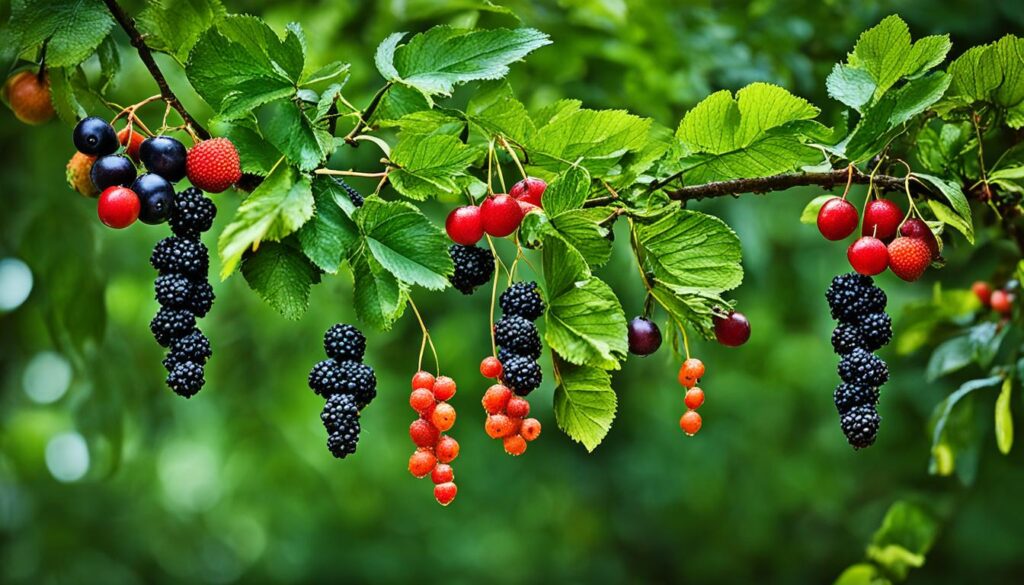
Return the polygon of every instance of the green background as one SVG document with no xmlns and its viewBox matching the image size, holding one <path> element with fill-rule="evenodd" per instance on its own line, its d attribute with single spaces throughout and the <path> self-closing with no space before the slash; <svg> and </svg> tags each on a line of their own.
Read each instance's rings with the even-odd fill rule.
<svg viewBox="0 0 1024 585">
<path fill-rule="evenodd" d="M 148 252 L 168 228 L 137 225 L 123 232 L 104 229 L 95 218 L 95 202 L 76 195 L 64 183 L 63 165 L 73 152 L 69 129 L 57 123 L 30 129 L 4 110 L 0 124 L 5 153 L 0 159 L 0 258 L 18 257 L 33 268 L 34 288 L 23 306 L 0 315 L 0 583 L 32 583 L 567 582 L 824 583 L 863 558 L 865 545 L 893 501 L 915 501 L 941 520 L 941 533 L 923 568 L 911 574 L 910 583 L 1013 583 L 1023 574 L 1024 470 L 1021 448 L 999 456 L 990 429 L 992 391 L 981 400 L 980 443 L 973 482 L 928 476 L 928 416 L 956 381 L 924 382 L 925 351 L 905 358 L 883 349 L 893 374 L 880 404 L 882 431 L 874 448 L 853 453 L 842 436 L 830 395 L 837 381 L 824 290 L 832 276 L 847 270 L 844 250 L 797 221 L 803 205 L 819 192 L 807 189 L 696 205 L 725 219 L 742 237 L 746 279 L 734 296 L 754 326 L 750 343 L 736 350 L 697 340 L 691 350 L 706 363 L 704 429 L 689 439 L 677 428 L 683 397 L 674 376 L 680 361 L 667 348 L 646 359 L 631 358 L 614 377 L 620 408 L 610 435 L 592 455 L 557 431 L 551 410 L 551 360 L 544 360 L 545 383 L 530 400 L 546 431 L 521 458 L 510 458 L 484 434 L 478 361 L 488 352 L 487 295 L 413 293 L 441 353 L 442 371 L 457 379 L 458 499 L 447 509 L 434 503 L 429 482 L 408 475 L 408 389 L 421 337 L 410 313 L 389 333 L 369 332 L 367 362 L 376 369 L 380 396 L 363 415 L 359 453 L 341 462 L 329 456 L 318 414 L 323 402 L 304 385 L 307 371 L 322 356 L 321 335 L 334 322 L 353 322 L 350 276 L 341 274 L 314 288 L 309 312 L 298 322 L 284 321 L 236 276 L 215 286 L 218 302 L 201 326 L 215 345 L 204 390 L 190 401 L 175 396 L 163 385 L 162 353 L 146 327 L 156 310 Z M 510 83 L 531 108 L 571 96 L 594 108 L 624 107 L 673 127 L 686 109 L 714 90 L 766 79 L 824 106 L 823 120 L 835 120 L 840 108 L 824 94 L 824 78 L 863 30 L 894 11 L 905 17 L 915 35 L 951 33 L 955 53 L 1024 27 L 1023 10 L 1013 2 L 723 2 L 567 1 L 507 3 L 528 24 L 551 34 L 555 43 L 514 66 Z M 229 11 L 258 13 L 279 29 L 292 20 L 305 26 L 312 61 L 347 60 L 353 64 L 346 96 L 363 106 L 381 83 L 372 65 L 373 48 L 389 33 L 445 22 L 468 26 L 515 26 L 507 15 L 465 10 L 470 1 L 317 2 L 228 0 Z M 901 305 L 928 296 L 937 278 L 953 289 L 987 277 L 1015 252 L 982 229 L 976 249 L 954 236 L 946 251 L 948 266 L 910 286 L 887 274 L 877 281 L 888 292 L 899 338 Z M 619 230 L 616 256 L 599 274 L 613 285 L 629 315 L 641 311 L 642 293 Z M 114 95 L 131 104 L 155 93 L 155 86 L 121 35 L 124 68 Z M 77 433 L 88 447 L 88 470 L 74 482 L 56 479 L 70 462 L 59 458 L 65 433 Z M 172 61 L 159 57 L 174 86 L 201 120 L 207 115 Z M 60 381 L 53 355 L 71 368 L 69 389 L 54 402 L 38 402 L 39 390 Z M 339 150 L 332 165 L 377 171 L 373 151 Z M 241 195 L 218 194 L 217 233 L 231 217 Z M 440 222 L 451 203 L 435 203 L 426 210 Z"/>
</svg>

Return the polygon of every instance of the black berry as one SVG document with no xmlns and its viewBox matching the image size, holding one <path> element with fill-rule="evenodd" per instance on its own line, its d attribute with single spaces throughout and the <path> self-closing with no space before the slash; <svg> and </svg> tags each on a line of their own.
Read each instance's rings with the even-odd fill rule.
<svg viewBox="0 0 1024 585">
<path fill-rule="evenodd" d="M 336 324 L 326 331 L 324 338 L 324 350 L 329 357 L 339 361 L 345 360 L 362 361 L 366 347 L 366 338 L 356 327 L 346 324 Z"/>
<path fill-rule="evenodd" d="M 84 154 L 94 156 L 103 156 L 111 154 L 117 150 L 119 143 L 115 130 L 107 121 L 97 117 L 88 117 L 78 122 L 73 133 L 73 141 L 77 150 Z"/>
<path fill-rule="evenodd" d="M 329 435 L 348 429 L 359 428 L 358 418 L 359 414 L 359 409 L 353 396 L 345 394 L 337 394 L 328 398 L 321 414 L 321 420 Z"/>
<path fill-rule="evenodd" d="M 654 353 L 660 346 L 662 342 L 662 337 L 659 327 L 652 321 L 643 317 L 635 317 L 628 323 L 628 341 L 629 351 L 636 355 L 645 356 Z"/>
<path fill-rule="evenodd" d="M 204 364 L 212 355 L 212 349 L 208 338 L 198 329 L 195 329 L 187 335 L 174 340 L 170 346 L 170 352 L 168 357 L 178 362 L 185 361 L 189 361 Z"/>
<path fill-rule="evenodd" d="M 198 238 L 200 234 L 209 230 L 216 215 L 216 207 L 211 199 L 207 197 L 198 188 L 190 187 L 176 194 L 175 199 L 174 211 L 169 218 L 169 222 L 172 232 L 178 236 L 190 238 Z"/>
<path fill-rule="evenodd" d="M 350 394 L 354 396 L 357 406 L 361 409 L 370 403 L 376 396 L 376 378 L 373 370 L 370 366 L 350 360 L 337 361 L 339 382 L 338 392 Z"/>
<path fill-rule="evenodd" d="M 522 356 L 514 356 L 502 362 L 503 369 L 502 378 L 503 382 L 518 395 L 525 396 L 540 386 L 542 379 L 542 372 L 540 366 L 535 360 Z"/>
<path fill-rule="evenodd" d="M 131 188 L 138 195 L 141 205 L 139 219 L 145 223 L 153 225 L 167 221 L 173 213 L 175 204 L 173 186 L 161 176 L 153 173 L 146 173 L 136 179 Z"/>
<path fill-rule="evenodd" d="M 190 308 L 193 291 L 193 286 L 191 281 L 184 275 L 177 273 L 171 273 L 158 276 L 154 283 L 155 297 L 159 304 L 164 307 L 181 309 L 186 308 Z"/>
<path fill-rule="evenodd" d="M 521 316 L 506 314 L 494 324 L 495 341 L 498 346 L 509 350 L 518 355 L 528 357 L 534 360 L 538 358 L 541 352 L 541 342 L 536 326 L 530 321 Z"/>
<path fill-rule="evenodd" d="M 173 341 L 190 333 L 195 326 L 195 316 L 189 311 L 162 307 L 150 323 L 150 329 L 156 340 L 161 346 L 167 347 Z"/>
<path fill-rule="evenodd" d="M 354 206 L 361 207 L 364 202 L 363 196 L 354 188 L 345 181 L 339 177 L 334 177 L 335 182 L 343 189 L 345 190 Z"/>
<path fill-rule="evenodd" d="M 187 151 L 181 142 L 171 137 L 165 136 L 155 136 L 145 139 L 140 146 L 139 152 L 140 160 L 149 172 L 155 173 L 172 183 L 179 181 L 186 176 L 186 163 Z"/>
<path fill-rule="evenodd" d="M 329 396 L 340 392 L 341 385 L 340 374 L 337 364 L 333 359 L 329 359 L 318 362 L 314 365 L 308 376 L 308 385 L 317 394 L 323 396 Z"/>
<path fill-rule="evenodd" d="M 545 309 L 545 305 L 541 296 L 539 286 L 534 282 L 520 282 L 512 285 L 501 294 L 499 301 L 502 311 L 506 315 L 517 315 L 533 322 L 542 315 Z"/>
<path fill-rule="evenodd" d="M 203 366 L 197 363 L 188 361 L 184 361 L 174 365 L 167 376 L 166 381 L 167 385 L 177 394 L 184 397 L 189 398 L 197 393 L 205 383 Z"/>
<path fill-rule="evenodd" d="M 454 272 L 450 279 L 453 287 L 466 295 L 472 294 L 476 288 L 488 282 L 493 274 L 494 268 L 494 257 L 489 249 L 473 246 L 466 246 L 454 244 L 449 247 L 449 252 L 454 264 Z"/>
<path fill-rule="evenodd" d="M 876 440 L 881 418 L 873 406 L 864 405 L 854 407 L 841 417 L 841 428 L 848 441 L 854 448 L 859 449 L 871 446 Z"/>
<path fill-rule="evenodd" d="M 891 319 L 888 314 L 881 312 L 875 312 L 863 316 L 858 323 L 858 327 L 863 337 L 865 345 L 863 347 L 870 351 L 874 351 L 888 344 L 892 338 L 893 333 Z"/>
<path fill-rule="evenodd" d="M 92 165 L 90 172 L 90 177 L 97 190 L 102 191 L 111 186 L 129 186 L 136 178 L 137 174 L 136 167 L 128 157 L 121 155 L 108 155 L 98 158 Z"/>
<path fill-rule="evenodd" d="M 873 387 L 857 384 L 840 383 L 834 392 L 834 403 L 840 415 L 844 415 L 855 407 L 862 406 L 869 406 L 873 407 L 877 404 L 879 397 L 879 393 L 878 389 Z"/>
<path fill-rule="evenodd" d="M 208 250 L 205 245 L 197 241 L 171 236 L 159 241 L 154 248 L 151 258 L 151 265 L 162 274 L 180 273 L 193 278 L 204 278 L 208 271 L 209 263 Z"/>
<path fill-rule="evenodd" d="M 860 384 L 875 387 L 883 386 L 888 380 L 889 374 L 887 366 L 881 358 L 861 348 L 857 348 L 842 358 L 838 366 L 838 372 L 841 379 L 845 382 L 852 384 Z"/>
<path fill-rule="evenodd" d="M 845 322 L 855 322 L 860 318 L 870 313 L 883 311 L 886 305 L 887 299 L 884 291 L 874 285 L 870 277 L 854 273 L 849 273 L 835 277 L 826 292 L 826 296 L 833 318 Z"/>
<path fill-rule="evenodd" d="M 192 292 L 189 304 L 189 309 L 198 317 L 202 317 L 206 316 L 212 307 L 215 297 L 212 287 L 208 281 L 193 282 Z"/>
<path fill-rule="evenodd" d="M 842 355 L 848 354 L 855 349 L 865 347 L 865 341 L 858 327 L 852 324 L 840 323 L 833 332 L 831 342 L 835 353 Z"/>
</svg>

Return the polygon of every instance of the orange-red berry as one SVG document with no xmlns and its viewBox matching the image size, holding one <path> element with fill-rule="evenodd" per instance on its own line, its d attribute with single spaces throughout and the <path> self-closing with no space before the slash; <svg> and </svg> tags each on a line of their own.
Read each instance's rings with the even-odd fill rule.
<svg viewBox="0 0 1024 585">
<path fill-rule="evenodd" d="M 1012 306 L 1014 299 L 1012 294 L 1004 290 L 997 290 L 992 292 L 990 300 L 990 304 L 992 309 L 1002 314 L 1009 314 L 1012 310 Z"/>
<path fill-rule="evenodd" d="M 508 402 L 506 408 L 506 414 L 512 418 L 525 418 L 530 413 L 530 406 L 528 401 L 521 397 L 516 396 L 511 398 Z"/>
<path fill-rule="evenodd" d="M 991 301 L 992 292 L 991 286 L 987 283 L 983 281 L 977 281 L 971 287 L 973 292 L 984 306 L 989 306 Z"/>
<path fill-rule="evenodd" d="M 232 142 L 228 138 L 219 137 L 201 141 L 188 151 L 186 160 L 187 174 L 189 180 L 195 187 L 210 193 L 220 193 L 226 190 L 241 179 L 242 173 L 239 154 Z"/>
<path fill-rule="evenodd" d="M 443 432 L 452 428 L 456 419 L 456 411 L 448 402 L 439 402 L 436 406 L 431 415 L 431 421 L 433 425 Z"/>
<path fill-rule="evenodd" d="M 421 414 L 429 410 L 435 405 L 436 401 L 433 394 L 429 389 L 419 388 L 411 392 L 409 401 L 411 408 Z"/>
<path fill-rule="evenodd" d="M 450 377 L 444 376 L 439 376 L 435 381 L 433 387 L 433 392 L 438 401 L 446 401 L 452 398 L 456 392 L 456 383 Z"/>
<path fill-rule="evenodd" d="M 685 395 L 684 402 L 689 409 L 698 409 L 704 402 L 705 397 L 702 389 L 698 387 L 695 387 L 688 390 Z"/>
<path fill-rule="evenodd" d="M 482 399 L 482 404 L 486 412 L 491 415 L 498 414 L 504 411 L 513 394 L 510 389 L 500 384 L 494 384 L 485 393 Z"/>
<path fill-rule="evenodd" d="M 527 441 L 532 441 L 539 437 L 541 433 L 541 423 L 536 419 L 532 418 L 528 418 L 523 420 L 520 430 L 521 436 Z"/>
<path fill-rule="evenodd" d="M 443 506 L 449 505 L 455 498 L 457 494 L 457 487 L 455 483 L 451 482 L 447 482 L 435 486 L 434 491 L 435 499 Z"/>
<path fill-rule="evenodd" d="M 481 361 L 480 368 L 480 372 L 483 377 L 493 379 L 497 379 L 502 373 L 502 364 L 495 356 L 488 356 Z"/>
<path fill-rule="evenodd" d="M 512 427 L 512 423 L 508 416 L 501 414 L 488 415 L 485 425 L 485 431 L 489 437 L 496 439 L 501 438 L 507 435 Z"/>
<path fill-rule="evenodd" d="M 505 450 L 509 455 L 518 456 L 522 454 L 526 451 L 527 445 L 526 440 L 520 435 L 517 434 L 504 438 L 503 445 Z"/>
<path fill-rule="evenodd" d="M 435 383 L 435 379 L 433 375 L 425 371 L 419 371 L 412 377 L 412 389 L 423 389 L 432 390 Z"/>
<path fill-rule="evenodd" d="M 411 423 L 409 431 L 411 439 L 418 447 L 425 448 L 434 447 L 438 440 L 440 432 L 430 421 L 420 418 Z"/>
<path fill-rule="evenodd" d="M 694 410 L 689 410 L 682 415 L 679 423 L 681 428 L 687 435 L 692 436 L 698 432 L 702 425 L 702 420 L 700 415 Z"/>
<path fill-rule="evenodd" d="M 450 464 L 440 463 L 433 468 L 431 475 L 432 481 L 436 484 L 441 484 L 454 481 L 454 471 Z"/>
<path fill-rule="evenodd" d="M 408 468 L 411 474 L 417 478 L 421 478 L 431 473 L 437 463 L 435 455 L 428 449 L 421 448 L 416 450 L 411 456 L 409 460 Z"/>
<path fill-rule="evenodd" d="M 435 453 L 438 460 L 442 463 L 449 463 L 458 457 L 460 449 L 459 443 L 452 437 L 445 435 L 439 439 L 435 448 Z"/>
</svg>

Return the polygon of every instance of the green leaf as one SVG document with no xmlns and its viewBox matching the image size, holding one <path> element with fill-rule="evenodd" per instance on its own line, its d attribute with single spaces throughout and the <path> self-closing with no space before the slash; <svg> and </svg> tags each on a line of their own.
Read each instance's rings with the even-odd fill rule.
<svg viewBox="0 0 1024 585">
<path fill-rule="evenodd" d="M 364 249 L 350 260 L 354 279 L 353 293 L 355 310 L 359 319 L 381 330 L 388 330 L 403 313 L 406 302 L 406 292 L 401 283 Z"/>
<path fill-rule="evenodd" d="M 896 501 L 888 510 L 882 524 L 875 533 L 867 550 L 867 557 L 881 566 L 890 574 L 894 575 L 901 581 L 905 579 L 910 569 L 923 566 L 925 559 L 924 555 L 931 549 L 938 532 L 939 524 L 933 517 L 920 507 L 905 501 Z"/>
<path fill-rule="evenodd" d="M 420 92 L 407 86 L 391 85 L 385 92 L 378 107 L 370 120 L 370 124 L 378 124 L 382 121 L 399 119 L 414 112 L 429 110 L 432 106 Z"/>
<path fill-rule="evenodd" d="M 911 78 L 921 75 L 942 63 L 945 59 L 952 45 L 948 35 L 934 35 L 921 38 L 913 45 L 908 65 L 905 70 L 904 76 Z"/>
<path fill-rule="evenodd" d="M 239 117 L 266 103 L 294 96 L 304 65 L 304 48 L 295 30 L 289 28 L 283 40 L 267 25 L 256 17 L 231 15 L 225 18 L 204 34 L 192 49 L 186 67 L 188 79 L 199 94 L 226 119 Z"/>
<path fill-rule="evenodd" d="M 600 266 L 606 263 L 610 258 L 612 250 L 612 242 L 607 238 L 608 230 L 600 226 L 598 222 L 608 217 L 611 212 L 606 208 L 597 208 L 582 210 L 566 211 L 550 219 L 550 225 L 556 234 L 579 252 L 590 266 Z"/>
<path fill-rule="evenodd" d="M 937 347 L 932 354 L 926 369 L 926 377 L 929 381 L 933 381 L 940 377 L 962 369 L 974 361 L 974 352 L 969 336 L 959 336 L 946 341 Z"/>
<path fill-rule="evenodd" d="M 953 79 L 951 95 L 952 102 L 951 107 L 960 106 L 975 108 L 974 101 L 996 106 L 1007 111 L 1007 124 L 1014 129 L 1024 126 L 1024 118 L 1020 118 L 1020 109 L 1024 104 L 1024 40 L 1013 35 L 1007 35 L 995 43 L 969 49 L 949 66 L 949 72 Z"/>
<path fill-rule="evenodd" d="M 543 251 L 543 272 L 545 281 L 548 300 L 569 292 L 579 284 L 590 278 L 591 272 L 583 256 L 574 248 L 561 238 L 545 239 Z"/>
<path fill-rule="evenodd" d="M 315 124 L 302 112 L 293 100 L 277 100 L 258 108 L 257 117 L 262 135 L 294 165 L 302 171 L 310 171 L 321 166 L 333 148 L 333 138 L 329 132 L 319 124 Z"/>
<path fill-rule="evenodd" d="M 938 415 L 934 426 L 932 440 L 933 448 L 941 443 L 946 424 L 955 405 L 966 396 L 972 392 L 979 389 L 993 387 L 1003 382 L 1003 377 L 999 376 L 993 376 L 988 378 L 972 380 L 964 383 L 959 388 L 940 403 L 936 408 Z"/>
<path fill-rule="evenodd" d="M 348 78 L 349 64 L 341 61 L 334 61 L 323 66 L 302 78 L 302 85 L 305 87 L 313 86 L 337 79 L 342 78 L 336 82 L 331 86 L 337 85 L 339 88 L 344 85 Z"/>
<path fill-rule="evenodd" d="M 48 72 L 51 94 L 51 99 L 56 113 L 63 122 L 73 125 L 79 120 L 87 116 L 87 112 L 78 101 L 73 84 L 69 76 L 71 72 L 63 68 L 50 68 Z"/>
<path fill-rule="evenodd" d="M 871 101 L 877 87 L 871 74 L 865 70 L 847 66 L 840 64 L 836 64 L 826 81 L 826 85 L 829 96 L 858 111 Z"/>
<path fill-rule="evenodd" d="M 912 49 L 909 29 L 904 21 L 896 15 L 891 15 L 882 20 L 878 25 L 862 33 L 847 61 L 852 65 L 868 72 L 877 85 L 876 95 L 880 96 L 896 83 L 906 72 Z"/>
<path fill-rule="evenodd" d="M 299 320 L 308 308 L 310 289 L 316 275 L 316 270 L 301 252 L 286 244 L 270 242 L 261 246 L 257 252 L 247 256 L 242 264 L 241 272 L 251 288 L 284 317 L 291 320 Z"/>
<path fill-rule="evenodd" d="M 248 120 L 239 120 L 232 122 L 228 122 L 221 119 L 214 119 L 209 126 L 210 132 L 215 136 L 221 136 L 230 139 L 236 148 L 239 154 L 241 166 L 244 172 L 265 177 L 270 173 L 282 157 L 282 153 L 261 136 L 255 127 L 255 123 Z"/>
<path fill-rule="evenodd" d="M 466 118 L 487 136 L 499 134 L 511 139 L 520 145 L 528 143 L 536 131 L 535 125 L 524 105 L 515 98 L 507 81 L 485 83 L 471 98 L 466 109 Z"/>
<path fill-rule="evenodd" d="M 952 227 L 961 233 L 972 245 L 974 242 L 974 235 L 972 223 L 955 212 L 949 207 L 940 202 L 929 199 L 928 202 L 929 207 L 938 220 Z"/>
<path fill-rule="evenodd" d="M 385 120 L 378 125 L 383 128 L 397 128 L 402 132 L 404 139 L 418 134 L 423 137 L 440 134 L 458 137 L 466 127 L 466 121 L 438 108 L 414 112 L 395 120 Z"/>
<path fill-rule="evenodd" d="M 998 448 L 1004 455 L 1008 454 L 1012 447 L 1013 441 L 1013 422 L 1011 410 L 1011 401 L 1012 379 L 1008 377 L 1003 382 L 1002 388 L 995 404 L 995 431 Z"/>
<path fill-rule="evenodd" d="M 138 16 L 137 25 L 146 38 L 146 44 L 152 49 L 170 54 L 183 63 L 188 57 L 189 53 L 202 34 L 227 14 L 220 0 L 153 0 Z"/>
<path fill-rule="evenodd" d="M 356 220 L 369 250 L 377 261 L 402 282 L 418 285 L 431 290 L 440 290 L 448 286 L 448 277 L 455 269 L 447 252 L 448 240 L 445 234 L 433 224 L 414 206 L 405 202 L 386 202 L 377 197 L 369 197 L 358 211 Z"/>
<path fill-rule="evenodd" d="M 119 50 L 116 42 L 113 36 L 107 36 L 97 49 L 97 56 L 100 63 L 100 68 L 99 91 L 102 95 L 109 88 L 121 70 L 121 63 Z"/>
<path fill-rule="evenodd" d="M 859 563 L 849 567 L 843 571 L 832 585 L 891 585 L 887 580 L 880 580 L 881 578 L 876 567 L 869 563 Z"/>
<path fill-rule="evenodd" d="M 620 360 L 625 359 L 627 348 L 625 315 L 617 297 L 609 286 L 594 276 L 578 283 L 557 295 L 549 294 L 545 323 L 546 323 L 545 338 L 549 346 L 570 363 L 598 367 L 604 369 L 618 369 Z"/>
<path fill-rule="evenodd" d="M 724 300 L 719 294 L 703 289 L 695 289 L 655 280 L 651 293 L 654 298 L 680 326 L 687 324 L 696 330 L 706 339 L 711 340 L 715 339 L 713 317 L 715 308 L 724 309 L 730 307 L 730 303 Z"/>
<path fill-rule="evenodd" d="M 646 262 L 659 279 L 681 286 L 716 293 L 733 289 L 742 282 L 743 272 L 740 262 L 742 255 L 739 239 L 730 227 L 718 218 L 700 212 L 673 208 L 655 221 L 648 223 L 636 222 L 635 229 L 637 239 L 644 252 Z"/>
<path fill-rule="evenodd" d="M 806 224 L 816 225 L 819 212 L 825 202 L 836 197 L 834 194 L 824 194 L 816 197 L 809 202 L 801 212 L 800 221 L 801 223 Z"/>
<path fill-rule="evenodd" d="M 598 110 L 576 109 L 553 118 L 538 130 L 528 147 L 532 157 L 531 164 L 558 171 L 576 164 L 585 167 L 594 177 L 605 176 L 626 153 L 639 151 L 645 146 L 651 124 L 651 119 L 638 117 L 621 110 Z"/>
<path fill-rule="evenodd" d="M 48 67 L 73 67 L 86 60 L 109 34 L 114 25 L 114 20 L 101 0 L 25 0 L 11 3 L 11 16 L 6 30 L 10 36 L 4 42 L 16 47 L 19 54 L 46 42 L 46 63 Z"/>
<path fill-rule="evenodd" d="M 573 365 L 556 357 L 555 362 L 559 379 L 554 394 L 554 412 L 557 424 L 568 436 L 591 452 L 598 446 L 607 434 L 615 417 L 617 405 L 617 397 L 611 386 L 611 379 L 607 372 L 599 368 Z"/>
<path fill-rule="evenodd" d="M 590 175 L 586 170 L 580 167 L 574 166 L 568 169 L 558 177 L 545 189 L 543 197 L 544 210 L 549 216 L 554 217 L 561 213 L 581 208 L 587 199 L 590 191 Z"/>
<path fill-rule="evenodd" d="M 347 195 L 343 188 L 333 179 L 319 175 L 313 180 L 312 187 L 316 210 L 312 219 L 302 226 L 297 235 L 303 251 L 310 260 L 321 269 L 330 274 L 336 273 L 342 261 L 347 258 L 359 239 L 359 231 L 355 224 L 344 211 L 341 202 L 347 200 Z"/>
<path fill-rule="evenodd" d="M 278 241 L 297 230 L 313 216 L 314 200 L 309 179 L 300 175 L 296 170 L 282 163 L 278 165 L 238 208 L 234 219 L 224 230 L 218 240 L 218 247 L 222 265 L 220 276 L 224 280 L 233 272 L 245 250 L 264 240 Z"/>
<path fill-rule="evenodd" d="M 510 64 L 521 59 L 534 50 L 550 43 L 548 36 L 536 30 L 526 28 L 514 29 L 468 30 L 437 26 L 414 36 L 405 46 L 398 46 L 403 35 L 394 34 L 388 37 L 378 49 L 375 62 L 382 76 L 390 82 L 403 84 L 418 90 L 429 99 L 433 95 L 450 95 L 456 85 L 477 80 L 498 79 L 508 74 Z"/>
<path fill-rule="evenodd" d="M 444 135 L 407 134 L 403 133 L 392 151 L 390 159 L 398 168 L 389 173 L 389 181 L 398 192 L 412 199 L 423 200 L 441 194 L 458 194 L 461 188 L 458 179 L 467 176 L 466 171 L 477 155 L 475 149 L 467 146 L 454 136 Z"/>
</svg>

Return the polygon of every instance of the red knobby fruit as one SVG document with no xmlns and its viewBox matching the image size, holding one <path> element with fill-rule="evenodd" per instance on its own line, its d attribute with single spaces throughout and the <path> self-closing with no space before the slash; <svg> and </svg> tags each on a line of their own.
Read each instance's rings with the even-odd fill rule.
<svg viewBox="0 0 1024 585">
<path fill-rule="evenodd" d="M 930 264 L 932 256 L 931 252 L 922 238 L 897 237 L 888 245 L 889 267 L 892 272 L 905 281 L 911 282 L 920 278 Z"/>
<path fill-rule="evenodd" d="M 195 187 L 210 193 L 221 193 L 229 188 L 241 179 L 242 173 L 238 151 L 230 140 L 226 138 L 220 137 L 199 142 L 187 152 L 186 169 L 188 179 Z"/>
<path fill-rule="evenodd" d="M 457 494 L 457 487 L 455 483 L 451 482 L 446 482 L 435 486 L 434 493 L 435 499 L 443 506 L 449 505 L 455 498 Z"/>
<path fill-rule="evenodd" d="M 435 448 L 435 453 L 439 462 L 444 463 L 449 463 L 458 457 L 460 448 L 459 443 L 452 437 L 445 435 L 439 439 Z"/>
<path fill-rule="evenodd" d="M 1002 314 L 1006 315 L 1011 313 L 1014 299 L 1014 295 L 1004 290 L 997 290 L 992 292 L 990 301 L 992 309 Z"/>
<path fill-rule="evenodd" d="M 494 384 L 485 393 L 482 399 L 482 404 L 486 412 L 491 415 L 496 415 L 504 411 L 512 396 L 512 391 L 503 385 L 499 384 Z"/>
<path fill-rule="evenodd" d="M 871 276 L 879 274 L 888 267 L 889 259 L 887 246 L 879 239 L 868 235 L 858 239 L 850 245 L 847 252 L 848 260 L 855 271 L 861 274 Z"/>
<path fill-rule="evenodd" d="M 411 439 L 418 447 L 425 448 L 432 448 L 437 444 L 440 433 L 438 429 L 428 420 L 421 418 L 411 422 L 409 431 Z"/>
<path fill-rule="evenodd" d="M 920 239 L 925 242 L 929 249 L 933 260 L 939 257 L 940 251 L 938 240 L 933 232 L 923 220 L 916 218 L 912 218 L 907 220 L 899 230 L 901 236 Z"/>
<path fill-rule="evenodd" d="M 439 463 L 433 469 L 431 473 L 431 478 L 434 483 L 439 485 L 445 483 L 454 481 L 454 470 L 449 464 Z"/>
<path fill-rule="evenodd" d="M 454 408 L 446 402 L 442 402 L 437 404 L 432 413 L 430 419 L 433 425 L 442 432 L 450 430 L 454 425 L 456 418 L 456 412 Z"/>
<path fill-rule="evenodd" d="M 418 478 L 424 477 L 432 472 L 435 468 L 437 461 L 434 453 L 427 449 L 417 449 L 411 456 L 409 460 L 408 468 L 411 474 Z"/>
<path fill-rule="evenodd" d="M 424 371 L 419 371 L 412 377 L 412 389 L 426 389 L 432 391 L 435 381 L 434 376 L 428 372 Z"/>
<path fill-rule="evenodd" d="M 820 232 L 826 239 L 835 241 L 844 239 L 855 231 L 859 218 L 856 208 L 849 202 L 839 197 L 835 197 L 826 201 L 819 210 L 817 218 L 817 225 Z"/>
<path fill-rule="evenodd" d="M 523 419 L 520 429 L 520 435 L 527 441 L 532 441 L 539 437 L 541 433 L 541 424 L 537 419 L 531 418 Z"/>
<path fill-rule="evenodd" d="M 434 383 L 433 388 L 433 393 L 436 399 L 440 401 L 446 401 L 452 398 L 456 392 L 456 384 L 452 378 L 445 376 L 439 376 Z"/>
<path fill-rule="evenodd" d="M 480 372 L 483 377 L 493 379 L 500 377 L 502 370 L 502 364 L 495 356 L 488 356 L 481 361 L 480 368 Z"/>
<path fill-rule="evenodd" d="M 525 452 L 527 447 L 526 440 L 522 435 L 517 434 L 504 438 L 503 445 L 506 452 L 510 455 L 517 456 L 521 455 Z"/>
<path fill-rule="evenodd" d="M 525 418 L 530 413 L 530 406 L 528 400 L 517 396 L 510 399 L 506 407 L 506 415 L 514 419 L 517 418 Z"/>
<path fill-rule="evenodd" d="M 430 390 L 423 388 L 419 388 L 411 392 L 409 402 L 411 407 L 419 413 L 423 413 L 435 406 L 436 401 L 434 395 Z"/>
<path fill-rule="evenodd" d="M 681 385 L 687 388 L 692 388 L 700 378 L 704 375 L 705 367 L 701 360 L 694 358 L 689 358 L 682 363 L 678 375 L 678 380 Z"/>
<path fill-rule="evenodd" d="M 66 177 L 69 185 L 80 194 L 89 197 L 94 197 L 100 193 L 92 182 L 90 174 L 92 166 L 97 157 L 86 155 L 77 151 L 69 161 L 66 168 Z"/>
</svg>

